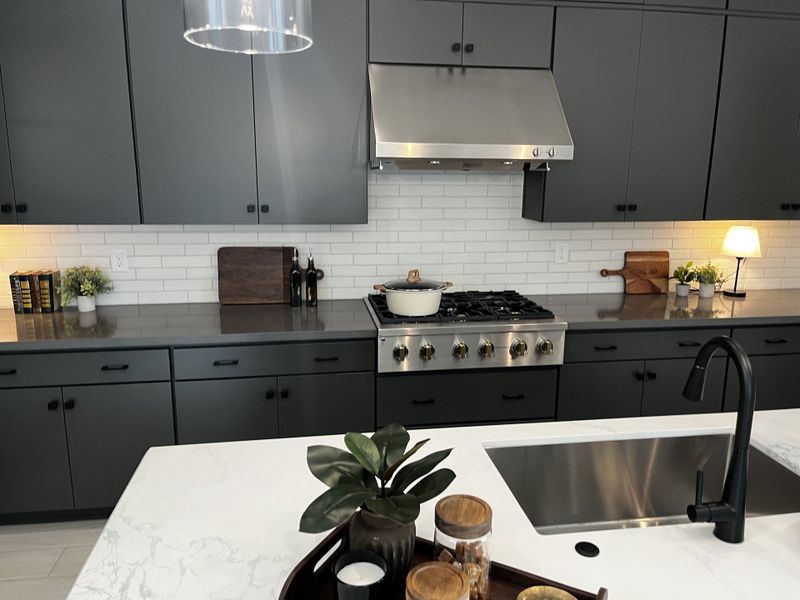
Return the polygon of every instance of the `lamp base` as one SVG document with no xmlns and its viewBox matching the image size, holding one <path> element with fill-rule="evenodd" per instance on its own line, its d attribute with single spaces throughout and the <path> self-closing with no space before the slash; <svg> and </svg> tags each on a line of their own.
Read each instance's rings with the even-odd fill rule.
<svg viewBox="0 0 800 600">
<path fill-rule="evenodd" d="M 744 298 L 746 297 L 746 293 L 745 291 L 723 290 L 723 295 L 727 297 L 736 298 Z"/>
</svg>

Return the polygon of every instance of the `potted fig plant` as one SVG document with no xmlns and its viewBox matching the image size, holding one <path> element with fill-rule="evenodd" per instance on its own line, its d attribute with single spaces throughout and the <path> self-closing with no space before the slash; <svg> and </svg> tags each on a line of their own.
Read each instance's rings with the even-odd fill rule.
<svg viewBox="0 0 800 600">
<path fill-rule="evenodd" d="M 695 278 L 695 273 L 693 269 L 693 262 L 690 261 L 685 264 L 677 267 L 674 272 L 672 278 L 677 280 L 676 289 L 676 296 L 681 297 L 688 297 L 690 289 L 690 284 Z"/>
<path fill-rule="evenodd" d="M 110 292 L 113 287 L 107 275 L 98 268 L 84 265 L 67 269 L 63 275 L 60 291 L 63 305 L 77 299 L 78 312 L 90 312 L 95 310 L 96 306 L 95 297 L 99 294 Z"/>
<path fill-rule="evenodd" d="M 373 434 L 371 438 L 359 433 L 346 433 L 344 440 L 349 452 L 332 446 L 320 445 L 310 446 L 307 451 L 307 462 L 312 474 L 330 488 L 309 505 L 300 518 L 300 532 L 319 533 L 340 525 L 352 516 L 349 526 L 350 550 L 371 550 L 387 560 L 390 581 L 397 582 L 404 578 L 413 556 L 416 534 L 415 520 L 419 514 L 421 504 L 441 494 L 455 478 L 455 473 L 449 469 L 433 470 L 450 455 L 451 449 L 434 452 L 414 462 L 407 460 L 430 440 L 425 439 L 407 449 L 411 437 L 406 429 L 399 424 L 391 424 Z"/>
<path fill-rule="evenodd" d="M 716 290 L 716 285 L 723 282 L 723 273 L 720 267 L 709 261 L 704 265 L 694 268 L 695 278 L 699 283 L 700 298 L 712 298 Z"/>
</svg>

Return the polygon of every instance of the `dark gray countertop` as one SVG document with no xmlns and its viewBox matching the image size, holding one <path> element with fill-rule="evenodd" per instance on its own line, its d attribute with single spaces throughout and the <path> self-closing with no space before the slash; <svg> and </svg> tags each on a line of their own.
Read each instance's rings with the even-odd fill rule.
<svg viewBox="0 0 800 600">
<path fill-rule="evenodd" d="M 567 321 L 569 331 L 591 331 L 628 329 L 755 326 L 800 324 L 800 289 L 792 290 L 757 290 L 749 291 L 746 299 L 736 300 L 717 294 L 712 299 L 701 299 L 695 292 L 688 298 L 676 298 L 673 294 L 661 295 L 590 294 L 586 295 L 557 295 L 536 299 Z"/>
<path fill-rule="evenodd" d="M 376 331 L 363 300 L 320 301 L 318 308 L 292 308 L 287 305 L 223 306 L 217 304 L 183 304 L 99 307 L 95 313 L 78 314 L 74 309 L 52 314 L 17 315 L 10 309 L 0 309 L 0 351 L 37 351 L 133 347 L 185 346 L 343 339 L 375 339 Z"/>
</svg>

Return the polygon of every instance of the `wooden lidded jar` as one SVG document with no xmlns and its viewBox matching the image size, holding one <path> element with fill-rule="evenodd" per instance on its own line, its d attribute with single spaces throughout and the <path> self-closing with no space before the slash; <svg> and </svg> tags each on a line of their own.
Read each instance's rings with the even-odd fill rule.
<svg viewBox="0 0 800 600">
<path fill-rule="evenodd" d="M 420 564 L 411 570 L 406 579 L 406 600 L 470 600 L 470 586 L 466 574 L 455 567 L 443 562 L 434 561 Z"/>
</svg>

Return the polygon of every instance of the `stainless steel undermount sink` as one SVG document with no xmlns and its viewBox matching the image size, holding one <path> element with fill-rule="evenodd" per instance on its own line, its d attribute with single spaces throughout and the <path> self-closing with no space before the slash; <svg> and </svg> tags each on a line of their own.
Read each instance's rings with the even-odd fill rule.
<svg viewBox="0 0 800 600">
<path fill-rule="evenodd" d="M 486 451 L 537 531 L 542 534 L 551 534 L 687 523 L 686 507 L 694 502 L 696 470 L 705 470 L 705 501 L 720 498 L 732 436 L 719 434 L 684 437 L 673 437 L 510 447 L 487 447 Z M 800 512 L 800 477 L 755 448 L 751 447 L 748 490 L 747 515 L 754 516 Z"/>
</svg>

